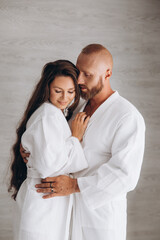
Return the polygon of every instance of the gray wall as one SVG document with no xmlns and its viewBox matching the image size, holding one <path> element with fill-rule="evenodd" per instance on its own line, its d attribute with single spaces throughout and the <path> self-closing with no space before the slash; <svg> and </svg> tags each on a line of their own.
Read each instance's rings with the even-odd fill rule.
<svg viewBox="0 0 160 240">
<path fill-rule="evenodd" d="M 46 62 L 62 58 L 75 62 L 76 58 L 82 47 L 90 43 L 100 43 L 106 46 L 112 52 L 114 59 L 114 70 L 112 80 L 112 87 L 118 90 L 125 97 L 138 107 L 145 119 L 147 129 L 146 134 L 146 148 L 143 166 L 139 183 L 135 191 L 131 192 L 128 196 L 129 201 L 128 208 L 128 240 L 160 240 L 160 165 L 159 161 L 160 151 L 159 145 L 160 131 L 158 127 L 160 120 L 159 102 L 160 86 L 159 80 L 160 74 L 160 62 L 159 57 L 160 47 L 159 43 L 160 39 L 160 0 L 83 0 L 79 1 L 73 0 L 68 1 L 42 0 L 0 0 L 0 34 L 1 32 L 0 44 L 0 145 L 0 240 L 12 240 L 11 224 L 12 220 L 12 202 L 7 192 L 6 177 L 10 154 L 10 150 L 15 138 L 15 129 L 18 121 L 21 117 L 34 85 L 39 78 L 42 67 Z"/>
</svg>

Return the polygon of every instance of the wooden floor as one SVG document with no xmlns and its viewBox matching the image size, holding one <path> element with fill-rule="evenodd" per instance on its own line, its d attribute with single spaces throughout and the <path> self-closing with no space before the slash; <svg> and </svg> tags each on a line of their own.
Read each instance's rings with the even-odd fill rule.
<svg viewBox="0 0 160 240">
<path fill-rule="evenodd" d="M 76 63 L 76 58 L 82 47 L 90 43 L 100 43 L 106 46 L 110 50 L 113 55 L 114 61 L 114 70 L 112 80 L 112 87 L 117 90 L 137 107 L 145 118 L 146 126 L 146 148 L 143 166 L 139 183 L 135 191 L 128 195 L 128 235 L 127 240 L 160 240 L 160 130 L 159 126 L 160 120 L 160 21 L 160 0 L 98 0 L 83 0 L 79 1 L 71 0 L 68 1 L 42 0 L 35 1 L 31 0 L 0 0 L 0 111 L 0 151 L 1 155 L 0 162 L 0 240 L 12 240 L 12 202 L 7 192 L 6 179 L 7 169 L 10 156 L 10 150 L 15 138 L 15 128 L 22 114 L 33 88 L 40 75 L 41 69 L 46 62 L 61 58 L 70 60 Z"/>
</svg>

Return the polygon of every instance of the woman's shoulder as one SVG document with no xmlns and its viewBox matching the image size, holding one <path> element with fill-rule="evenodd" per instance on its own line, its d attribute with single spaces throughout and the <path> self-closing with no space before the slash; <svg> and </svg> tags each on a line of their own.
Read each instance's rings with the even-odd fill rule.
<svg viewBox="0 0 160 240">
<path fill-rule="evenodd" d="M 50 102 L 46 102 L 42 104 L 40 108 L 40 111 L 45 114 L 48 114 L 48 112 L 50 116 L 51 115 L 54 114 L 52 115 L 58 114 L 62 113 L 60 112 L 62 111 L 51 103 Z"/>
<path fill-rule="evenodd" d="M 60 115 L 63 115 L 60 109 L 59 109 L 52 104 L 48 102 L 46 102 L 42 104 L 32 115 L 28 121 L 27 126 L 28 127 L 37 122 L 43 119 L 43 118 L 52 117 L 57 118 L 55 117 L 61 118 L 62 116 Z"/>
</svg>

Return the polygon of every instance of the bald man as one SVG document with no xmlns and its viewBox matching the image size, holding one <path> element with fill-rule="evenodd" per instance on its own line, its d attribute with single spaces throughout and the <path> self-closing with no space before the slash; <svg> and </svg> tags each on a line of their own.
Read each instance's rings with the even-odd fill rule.
<svg viewBox="0 0 160 240">
<path fill-rule="evenodd" d="M 98 44 L 90 44 L 84 48 L 78 57 L 77 62 L 77 67 L 80 72 L 78 80 L 83 101 L 81 101 L 74 114 L 73 119 L 77 113 L 84 111 L 91 117 L 87 129 L 83 138 L 82 145 L 87 160 L 89 165 L 88 169 L 86 169 L 74 175 L 74 179 L 67 176 L 60 176 L 43 180 L 44 183 L 36 186 L 39 192 L 47 193 L 44 198 L 63 196 L 74 193 L 75 199 L 73 210 L 73 222 L 71 240 L 126 240 L 126 211 L 127 207 L 126 200 L 127 193 L 135 188 L 139 178 L 142 162 L 144 150 L 145 126 L 143 118 L 136 108 L 128 101 L 119 95 L 118 91 L 113 91 L 110 84 L 110 78 L 112 74 L 113 61 L 111 53 L 103 46 Z M 54 193 L 51 193 L 50 185 L 54 188 Z"/>
</svg>

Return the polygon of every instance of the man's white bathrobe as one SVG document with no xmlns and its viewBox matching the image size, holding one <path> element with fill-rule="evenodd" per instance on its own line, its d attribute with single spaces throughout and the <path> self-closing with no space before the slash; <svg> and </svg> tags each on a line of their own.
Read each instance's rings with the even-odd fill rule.
<svg viewBox="0 0 160 240">
<path fill-rule="evenodd" d="M 139 178 L 144 151 L 145 131 L 145 126 L 143 118 L 134 106 L 115 92 L 97 109 L 91 117 L 83 139 L 82 145 L 89 167 L 75 175 L 78 180 L 78 184 L 81 192 L 75 194 L 75 202 L 73 212 L 72 240 L 126 240 L 126 196 L 128 192 L 134 189 Z M 77 108 L 77 111 L 83 111 L 86 103 L 85 102 Z"/>
<path fill-rule="evenodd" d="M 27 128 L 21 139 L 23 147 L 30 152 L 30 156 L 28 160 L 27 169 L 27 178 L 21 186 L 16 199 L 16 205 L 14 223 L 14 240 L 68 240 L 70 219 L 73 200 L 73 196 L 58 197 L 49 199 L 42 199 L 43 194 L 37 193 L 35 188 L 35 184 L 40 183 L 42 177 L 43 178 L 50 177 L 79 171 L 87 167 L 88 165 L 85 159 L 81 145 L 77 138 L 71 136 L 71 132 L 67 122 L 61 110 L 50 103 L 45 103 L 35 111 L 27 123 Z"/>
</svg>

